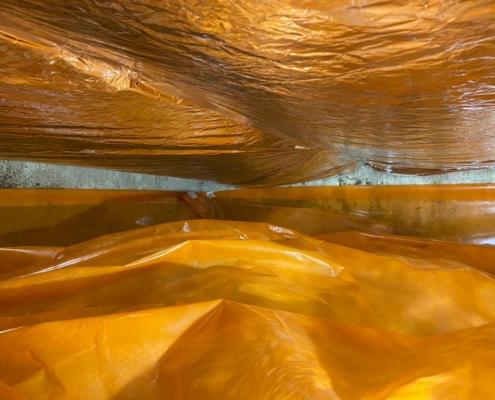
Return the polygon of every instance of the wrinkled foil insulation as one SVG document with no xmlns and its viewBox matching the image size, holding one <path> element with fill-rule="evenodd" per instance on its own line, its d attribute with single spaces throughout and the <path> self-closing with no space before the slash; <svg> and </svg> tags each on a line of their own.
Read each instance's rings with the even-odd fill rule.
<svg viewBox="0 0 495 400">
<path fill-rule="evenodd" d="M 387 171 L 422 173 L 458 169 L 492 167 L 495 163 L 495 2 L 491 0 L 439 0 L 403 1 L 217 0 L 199 1 L 117 0 L 1 0 L 0 17 L 0 157 L 88 165 L 182 177 L 212 179 L 233 184 L 279 184 L 328 176 L 362 162 Z"/>
</svg>

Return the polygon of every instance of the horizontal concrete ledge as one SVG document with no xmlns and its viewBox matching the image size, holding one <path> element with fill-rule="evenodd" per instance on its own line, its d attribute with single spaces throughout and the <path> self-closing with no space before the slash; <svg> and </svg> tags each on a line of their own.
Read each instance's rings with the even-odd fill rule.
<svg viewBox="0 0 495 400">
<path fill-rule="evenodd" d="M 176 178 L 91 168 L 6 160 L 0 160 L 0 187 L 7 188 L 85 188 L 108 189 L 141 189 L 183 191 L 217 191 L 232 188 L 228 185 L 224 185 L 209 181 Z M 367 166 L 361 165 L 352 171 L 328 178 L 303 183 L 298 185 L 310 186 L 331 185 L 358 185 L 437 184 L 486 183 L 495 183 L 495 169 L 463 171 L 424 176 L 402 175 L 376 171 Z"/>
</svg>

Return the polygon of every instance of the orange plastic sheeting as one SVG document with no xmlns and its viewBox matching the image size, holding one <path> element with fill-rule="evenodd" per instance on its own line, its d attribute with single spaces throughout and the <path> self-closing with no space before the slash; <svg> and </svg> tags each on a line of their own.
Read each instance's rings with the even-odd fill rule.
<svg viewBox="0 0 495 400">
<path fill-rule="evenodd" d="M 354 231 L 339 231 L 342 225 L 331 226 L 331 218 L 320 222 L 328 225 L 328 233 L 309 236 L 281 224 L 211 219 L 190 219 L 115 232 L 67 246 L 23 244 L 20 235 L 15 247 L 3 246 L 0 256 L 0 399 L 295 399 L 490 399 L 495 391 L 495 263 L 495 247 L 383 233 L 382 228 L 393 229 L 393 219 L 374 232 L 370 222 L 351 215 Z M 59 207 L 124 199 L 119 216 L 125 220 L 125 208 L 146 213 L 153 203 L 173 198 L 194 213 L 218 212 L 227 200 L 232 213 L 236 203 L 241 216 L 248 204 L 266 207 L 275 201 L 289 211 L 293 208 L 317 211 L 315 195 L 320 197 L 323 216 L 331 203 L 343 197 L 358 204 L 408 204 L 401 218 L 413 204 L 462 204 L 475 219 L 473 201 L 489 214 L 493 187 L 464 187 L 370 188 L 299 188 L 217 193 L 214 198 L 162 193 L 71 191 L 24 191 L 24 206 L 51 203 Z M 0 191 L 0 208 L 9 207 L 22 191 Z M 83 222 L 63 229 L 72 240 Z M 434 225 L 447 220 L 422 220 L 423 226 Z M 287 212 L 287 223 L 294 224 L 296 220 Z M 452 224 L 430 232 L 446 232 Z M 257 215 L 269 220 L 271 213 Z M 304 229 L 310 222 L 300 221 Z"/>
<path fill-rule="evenodd" d="M 412 185 L 410 186 L 385 186 L 361 187 L 357 186 L 335 187 L 330 186 L 253 189 L 246 189 L 216 193 L 214 197 L 201 196 L 196 199 L 188 200 L 196 211 L 204 217 L 268 222 L 292 228 L 311 235 L 319 235 L 336 232 L 351 231 L 412 236 L 475 244 L 495 244 L 495 185 Z"/>
<path fill-rule="evenodd" d="M 362 162 L 380 169 L 411 173 L 493 167 L 495 146 L 495 76 L 492 71 L 495 48 L 495 6 L 492 0 L 413 0 L 407 1 L 377 0 L 210 0 L 202 1 L 180 0 L 98 0 L 2 0 L 0 23 L 0 157 L 88 165 L 241 184 L 255 185 L 293 182 L 331 175 Z"/>
<path fill-rule="evenodd" d="M 118 190 L 56 190 L 2 189 L 0 193 L 0 246 L 66 246 L 106 234 L 165 222 L 196 218 L 198 216 L 181 199 L 181 194 L 173 192 Z"/>
</svg>

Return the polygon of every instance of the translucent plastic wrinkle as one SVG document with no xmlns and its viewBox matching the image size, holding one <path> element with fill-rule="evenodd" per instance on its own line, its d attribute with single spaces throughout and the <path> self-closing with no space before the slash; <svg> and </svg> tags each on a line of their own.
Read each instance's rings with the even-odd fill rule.
<svg viewBox="0 0 495 400">
<path fill-rule="evenodd" d="M 492 68 L 495 51 L 495 4 L 486 0 L 447 1 L 307 0 L 239 1 L 213 0 L 194 2 L 186 0 L 97 1 L 29 0 L 3 0 L 0 12 L 0 156 L 105 167 L 241 184 L 262 185 L 291 182 L 331 175 L 357 163 L 366 163 L 383 170 L 415 173 L 494 166 L 495 134 L 495 75 Z"/>
<path fill-rule="evenodd" d="M 449 225 L 446 218 L 428 219 L 428 213 L 416 215 L 430 237 L 396 235 L 404 230 L 403 220 L 396 227 L 391 219 L 380 219 L 392 206 L 399 221 L 413 207 L 444 207 L 455 216 L 453 205 L 465 207 L 475 221 L 475 204 L 488 214 L 495 201 L 495 190 L 489 186 L 429 187 L 414 188 L 299 188 L 224 192 L 191 198 L 176 193 L 100 191 L 0 191 L 0 210 L 14 206 L 36 209 L 39 219 L 27 211 L 23 225 L 48 223 L 42 214 L 58 215 L 44 204 L 63 210 L 72 205 L 108 203 L 121 210 L 110 218 L 130 224 L 125 209 L 142 218 L 158 203 L 160 212 L 177 209 L 177 202 L 196 215 L 236 211 L 251 220 L 194 219 L 154 224 L 136 229 L 131 224 L 121 231 L 99 236 L 101 228 L 94 230 L 92 239 L 66 246 L 47 242 L 44 246 L 23 244 L 20 234 L 14 246 L 0 247 L 0 398 L 5 399 L 335 399 L 490 399 L 495 391 L 495 263 L 495 247 L 440 240 L 434 234 L 444 234 L 457 225 Z M 292 208 L 300 216 L 320 216 L 320 226 L 312 236 L 298 232 Z M 85 225 L 80 220 L 63 230 L 71 241 Z M 346 212 L 329 211 L 331 202 L 343 204 L 346 199 Z M 361 214 L 367 205 L 379 211 L 371 218 Z M 307 230 L 311 223 L 299 218 L 301 228 Z M 2 229 L 6 229 L 9 218 L 2 219 Z M 104 220 L 109 214 L 99 211 Z"/>
</svg>

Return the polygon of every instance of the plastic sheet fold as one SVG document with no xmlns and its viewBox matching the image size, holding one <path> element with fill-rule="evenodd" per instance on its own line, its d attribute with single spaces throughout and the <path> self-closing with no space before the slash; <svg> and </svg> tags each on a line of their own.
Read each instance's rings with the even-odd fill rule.
<svg viewBox="0 0 495 400">
<path fill-rule="evenodd" d="M 443 0 L 398 2 L 369 0 L 349 1 L 226 1 L 118 1 L 3 0 L 0 15 L 0 157 L 81 164 L 184 177 L 211 179 L 227 183 L 261 185 L 294 182 L 331 175 L 362 162 L 387 171 L 418 173 L 493 166 L 495 119 L 495 78 L 492 59 L 495 51 L 495 6 L 488 0 L 451 1 Z"/>
<path fill-rule="evenodd" d="M 157 192 L 5 190 L 0 193 L 0 209 L 3 231 L 14 219 L 13 205 L 26 211 L 17 226 L 32 234 L 0 237 L 0 395 L 1 399 L 314 399 L 488 399 L 494 391 L 495 338 L 495 247 L 477 244 L 478 237 L 489 237 L 484 225 L 475 223 L 494 214 L 495 190 L 490 186 L 428 186 L 424 187 L 340 188 L 296 188 L 223 192 L 208 196 Z M 81 218 L 50 237 L 50 218 L 63 216 L 71 206 L 84 204 L 103 220 L 113 222 L 88 231 Z M 473 224 L 459 231 L 456 208 L 465 210 L 458 217 Z M 428 210 L 444 208 L 438 219 Z M 389 218 L 388 209 L 393 209 L 398 224 Z M 300 217 L 317 214 L 315 218 L 294 218 L 291 209 Z M 161 220 L 146 217 L 158 214 L 165 214 Z M 303 233 L 314 225 L 313 234 Z M 122 220 L 119 232 L 114 224 Z M 142 221 L 140 229 L 132 221 Z M 36 234 L 27 228 L 37 226 Z M 417 223 L 416 235 L 410 233 Z"/>
</svg>

